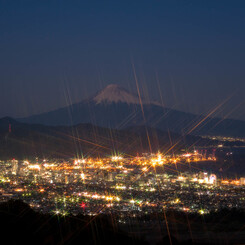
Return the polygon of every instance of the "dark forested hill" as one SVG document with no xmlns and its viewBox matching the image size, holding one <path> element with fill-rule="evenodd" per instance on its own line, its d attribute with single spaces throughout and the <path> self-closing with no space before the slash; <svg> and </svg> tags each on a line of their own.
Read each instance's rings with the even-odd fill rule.
<svg viewBox="0 0 245 245">
<path fill-rule="evenodd" d="M 171 146 L 175 145 L 174 150 L 177 150 L 195 145 L 203 146 L 211 143 L 212 141 L 195 136 L 181 136 L 175 133 L 167 132 L 143 126 L 133 127 L 122 130 L 112 129 L 95 126 L 91 124 L 80 124 L 73 126 L 48 126 L 37 124 L 31 124 L 21 123 L 10 118 L 2 118 L 0 121 L 0 154 L 1 158 L 7 158 L 11 157 L 22 158 L 33 156 L 46 157 L 57 157 L 61 158 L 72 157 L 83 154 L 95 156 L 109 154 L 116 152 L 120 152 L 128 154 L 134 154 L 153 151 L 167 151 Z"/>
</svg>

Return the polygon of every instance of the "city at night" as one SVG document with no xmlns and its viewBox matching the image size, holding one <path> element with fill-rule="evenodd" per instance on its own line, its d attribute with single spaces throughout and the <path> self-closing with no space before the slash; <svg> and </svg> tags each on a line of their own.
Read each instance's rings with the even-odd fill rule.
<svg viewBox="0 0 245 245">
<path fill-rule="evenodd" d="M 241 0 L 183 1 L 154 0 L 150 1 L 63 1 L 0 0 L 0 86 L 0 233 L 3 244 L 86 244 L 95 245 L 110 244 L 161 245 L 190 244 L 237 245 L 245 244 L 245 71 L 245 2 Z"/>
</svg>

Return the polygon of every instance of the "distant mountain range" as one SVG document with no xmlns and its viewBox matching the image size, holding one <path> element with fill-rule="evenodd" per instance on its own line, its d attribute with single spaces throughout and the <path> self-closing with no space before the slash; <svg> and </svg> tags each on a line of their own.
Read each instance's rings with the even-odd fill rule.
<svg viewBox="0 0 245 245">
<path fill-rule="evenodd" d="M 244 151 L 236 153 L 234 151 L 244 148 L 230 148 L 230 146 L 244 146 L 243 142 L 221 142 L 191 135 L 183 136 L 169 131 L 165 132 L 153 128 L 142 126 L 133 126 L 129 128 L 120 130 L 100 127 L 89 124 L 80 124 L 73 126 L 50 126 L 38 124 L 31 124 L 21 123 L 11 118 L 7 117 L 0 119 L 0 160 L 6 160 L 14 158 L 19 159 L 33 159 L 37 157 L 50 159 L 54 158 L 65 159 L 79 157 L 99 157 L 110 156 L 116 154 L 122 154 L 126 157 L 136 156 L 138 154 L 147 153 L 160 151 L 165 154 L 179 153 L 185 151 L 190 151 L 194 148 L 202 150 L 204 146 L 209 149 L 207 154 L 213 154 L 213 147 L 222 143 L 229 147 L 222 149 L 216 151 L 218 158 L 217 164 L 205 164 L 201 166 L 206 170 L 215 171 L 219 174 L 219 168 L 223 169 L 223 174 L 245 174 L 244 157 Z M 188 171 L 189 165 L 178 164 L 178 169 L 181 171 Z M 200 169 L 200 166 L 193 164 L 194 168 Z M 227 155 L 231 150 L 235 153 L 232 155 Z M 173 166 L 168 168 L 170 171 Z"/>
<path fill-rule="evenodd" d="M 173 150 L 169 151 L 170 153 L 178 151 L 183 148 L 187 149 L 194 145 L 203 146 L 213 144 L 217 144 L 217 142 L 206 139 L 196 136 L 190 136 L 183 137 L 175 133 L 167 132 L 143 126 L 135 126 L 124 130 L 111 129 L 95 126 L 91 124 L 80 124 L 73 126 L 49 126 L 38 124 L 31 124 L 21 123 L 11 118 L 2 118 L 0 121 L 0 159 L 9 158 L 27 158 L 37 156 L 43 158 L 49 157 L 50 158 L 67 158 L 79 156 L 83 154 L 86 156 L 102 156 L 114 154 L 118 152 L 136 156 L 137 153 L 161 151 L 166 152 L 173 146 Z"/>
<path fill-rule="evenodd" d="M 139 98 L 139 96 L 129 92 L 126 89 L 114 84 L 109 85 L 90 99 L 83 101 L 79 103 L 52 111 L 24 118 L 16 119 L 19 121 L 24 123 L 41 124 L 52 126 L 70 126 L 82 123 L 86 123 L 108 128 L 119 129 L 124 129 L 130 127 L 141 126 L 145 126 L 158 129 L 164 131 L 171 131 L 184 136 L 189 134 L 196 135 L 213 135 L 222 136 L 245 137 L 245 122 L 237 120 L 206 117 L 183 112 L 167 108 L 162 106 L 156 102 L 152 102 L 144 98 Z"/>
</svg>

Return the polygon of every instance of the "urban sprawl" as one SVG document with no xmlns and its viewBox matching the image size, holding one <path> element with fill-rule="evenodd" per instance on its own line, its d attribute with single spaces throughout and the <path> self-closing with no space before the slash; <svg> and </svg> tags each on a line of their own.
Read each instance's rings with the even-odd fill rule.
<svg viewBox="0 0 245 245">
<path fill-rule="evenodd" d="M 0 161 L 0 201 L 4 202 L 13 199 L 20 199 L 29 204 L 33 209 L 45 213 L 52 213 L 56 215 L 81 214 L 92 215 L 114 213 L 122 217 L 139 217 L 166 210 L 173 210 L 192 213 L 198 213 L 202 215 L 225 208 L 245 208 L 245 178 L 240 178 L 236 180 L 231 180 L 219 178 L 213 173 L 201 171 L 197 168 L 182 172 L 178 170 L 177 164 L 189 165 L 193 162 L 204 165 L 206 161 L 217 161 L 213 155 L 208 156 L 195 152 L 167 156 L 160 153 L 154 154 L 144 154 L 139 157 L 124 156 L 116 155 L 105 158 L 92 158 L 72 159 L 68 161 L 40 159 L 33 161 L 20 161 L 16 160 Z"/>
</svg>

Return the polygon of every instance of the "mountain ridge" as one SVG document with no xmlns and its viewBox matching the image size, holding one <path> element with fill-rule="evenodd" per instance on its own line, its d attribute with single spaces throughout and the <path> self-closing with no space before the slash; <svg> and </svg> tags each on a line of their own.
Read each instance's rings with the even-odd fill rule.
<svg viewBox="0 0 245 245">
<path fill-rule="evenodd" d="M 153 128 L 147 128 L 148 136 L 145 127 L 141 126 L 134 128 L 120 130 L 95 126 L 91 124 L 80 124 L 72 126 L 49 126 L 37 124 L 29 124 L 16 122 L 13 126 L 11 132 L 8 131 L 8 124 L 0 120 L 0 154 L 1 158 L 5 157 L 14 158 L 27 158 L 31 156 L 69 158 L 81 154 L 81 153 L 91 155 L 102 155 L 111 154 L 114 152 L 123 152 L 129 154 L 134 154 L 137 152 L 149 152 L 150 150 L 147 137 L 149 136 L 151 143 L 151 150 L 156 151 L 162 148 L 166 149 L 170 147 L 172 143 L 178 142 L 174 150 L 177 150 L 183 147 L 187 147 L 193 145 L 196 141 L 200 145 L 204 145 L 212 141 L 195 136 L 181 137 L 183 136 L 171 133 L 171 141 L 168 132 L 164 132 Z"/>
<path fill-rule="evenodd" d="M 56 126 L 60 125 L 69 126 L 81 123 L 90 123 L 98 126 L 117 129 L 126 128 L 132 126 L 137 126 L 144 125 L 150 127 L 159 129 L 163 131 L 171 131 L 179 134 L 208 135 L 235 137 L 245 137 L 245 122 L 237 120 L 230 119 L 214 118 L 197 115 L 181 111 L 171 109 L 152 103 L 146 103 L 142 99 L 142 105 L 135 103 L 130 103 L 136 101 L 136 96 L 128 93 L 128 92 L 117 85 L 110 85 L 108 86 L 89 99 L 72 105 L 48 112 L 31 116 L 30 117 L 17 119 L 18 120 L 25 123 L 33 123 Z M 112 97 L 109 99 L 110 91 L 114 91 Z"/>
</svg>

